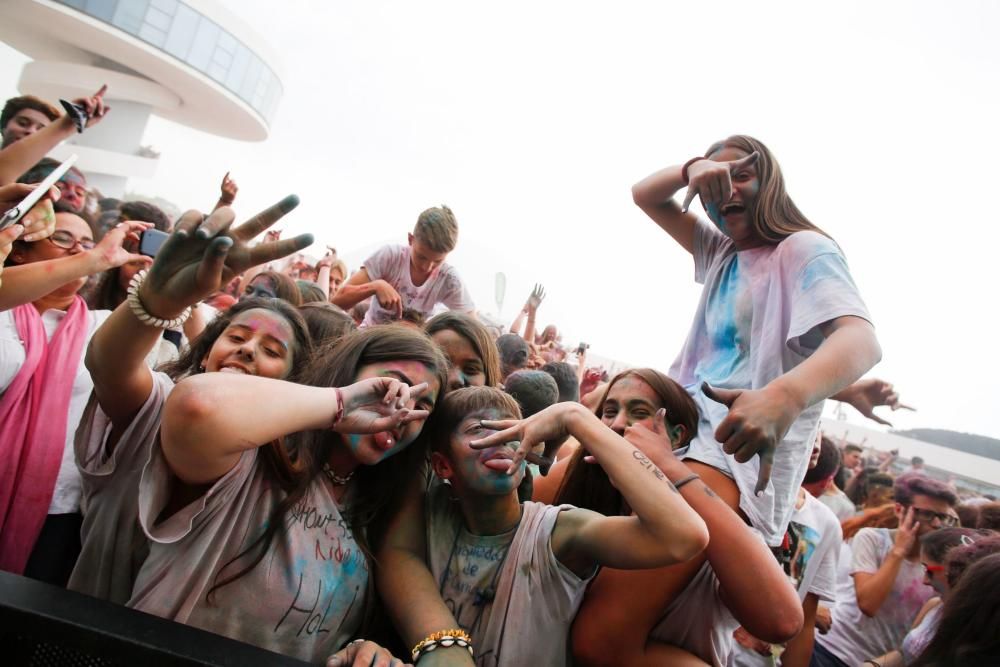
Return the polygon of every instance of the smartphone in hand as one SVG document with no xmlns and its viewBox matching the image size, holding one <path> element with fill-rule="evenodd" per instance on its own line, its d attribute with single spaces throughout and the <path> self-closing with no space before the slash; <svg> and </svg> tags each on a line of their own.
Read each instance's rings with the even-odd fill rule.
<svg viewBox="0 0 1000 667">
<path fill-rule="evenodd" d="M 160 249 L 169 236 L 167 233 L 154 229 L 147 229 L 140 234 L 139 251 L 140 254 L 150 257 L 155 258 Z"/>
</svg>

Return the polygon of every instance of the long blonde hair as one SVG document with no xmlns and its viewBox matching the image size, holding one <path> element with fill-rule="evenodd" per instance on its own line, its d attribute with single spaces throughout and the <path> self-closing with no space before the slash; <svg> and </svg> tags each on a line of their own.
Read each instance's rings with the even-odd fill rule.
<svg viewBox="0 0 1000 667">
<path fill-rule="evenodd" d="M 829 236 L 805 217 L 794 203 L 786 191 L 783 177 L 779 164 L 768 148 L 761 141 L 746 135 L 733 135 L 726 139 L 715 143 L 706 151 L 705 157 L 709 158 L 715 153 L 725 148 L 739 149 L 749 155 L 756 151 L 760 155 L 756 165 L 760 187 L 755 205 L 750 213 L 752 227 L 756 235 L 766 243 L 776 245 L 795 232 L 808 230 Z"/>
</svg>

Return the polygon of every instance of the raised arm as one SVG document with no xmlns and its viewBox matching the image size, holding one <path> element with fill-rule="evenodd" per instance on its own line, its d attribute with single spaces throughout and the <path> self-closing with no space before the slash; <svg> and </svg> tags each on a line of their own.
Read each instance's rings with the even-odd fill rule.
<svg viewBox="0 0 1000 667">
<path fill-rule="evenodd" d="M 757 152 L 738 160 L 727 162 L 718 162 L 705 158 L 698 158 L 683 165 L 668 167 L 652 174 L 632 187 L 633 201 L 655 222 L 686 250 L 693 255 L 696 217 L 687 210 L 695 196 L 699 196 L 706 207 L 716 202 L 725 202 L 730 198 L 732 191 L 732 174 L 755 163 L 759 157 Z M 689 188 L 684 203 L 679 206 L 672 197 L 683 187 Z M 685 166 L 689 180 L 685 182 Z"/>
<path fill-rule="evenodd" d="M 238 191 L 238 187 L 235 181 L 230 178 L 230 172 L 226 172 L 220 186 L 220 195 L 219 199 L 215 205 L 213 211 L 225 206 L 231 207 L 235 200 Z"/>
<path fill-rule="evenodd" d="M 42 159 L 56 146 L 77 132 L 74 121 L 68 115 L 64 115 L 38 131 L 16 142 L 0 152 L 0 185 L 12 183 Z M 88 127 L 100 122 L 110 109 L 103 103 L 103 95 L 108 87 L 103 86 L 96 94 L 90 97 L 74 100 L 75 103 L 85 108 L 89 114 Z"/>
<path fill-rule="evenodd" d="M 345 433 L 365 433 L 382 431 L 413 420 L 426 418 L 427 411 L 406 409 L 405 405 L 426 390 L 426 383 L 412 388 L 395 378 L 383 377 L 364 380 L 344 388 L 316 387 L 262 377 L 222 373 L 206 373 L 183 379 L 172 391 L 166 402 L 161 430 L 163 452 L 168 464 L 181 481 L 193 485 L 209 483 L 221 477 L 235 465 L 243 451 L 261 446 L 283 436 L 300 431 L 329 428 Z M 340 419 L 334 419 L 342 407 L 344 413 Z M 254 410 L 241 409 L 248 405 L 254 405 Z M 271 400 L 261 401 L 260 396 L 267 396 Z"/>
<path fill-rule="evenodd" d="M 876 572 L 853 572 L 854 583 L 858 609 L 869 618 L 876 615 L 891 591 L 903 562 L 913 549 L 917 539 L 919 524 L 915 522 L 913 509 L 909 508 L 896 533 L 893 546 L 886 554 Z M 859 545 L 856 538 L 854 548 L 860 548 L 867 545 Z"/>
<path fill-rule="evenodd" d="M 231 209 L 223 207 L 207 217 L 196 211 L 189 211 L 182 216 L 170 238 L 165 242 L 138 292 L 139 301 L 151 316 L 168 320 L 178 317 L 185 309 L 198 303 L 247 268 L 296 251 L 312 242 L 311 235 L 249 247 L 248 242 L 296 206 L 299 200 L 292 195 L 237 227 L 232 227 L 234 217 Z M 152 375 L 144 360 L 161 335 L 160 329 L 144 324 L 135 317 L 127 302 L 119 306 L 92 337 L 86 356 L 86 365 L 93 378 L 96 396 L 114 426 L 110 446 L 114 444 L 118 434 L 129 424 L 152 390 Z"/>
<path fill-rule="evenodd" d="M 90 250 L 55 259 L 10 266 L 5 269 L 3 286 L 0 290 L 0 310 L 6 310 L 26 303 L 30 303 L 75 280 L 99 273 L 132 261 L 151 261 L 146 257 L 126 251 L 122 246 L 126 239 L 130 237 L 137 241 L 139 233 L 153 225 L 149 223 L 127 221 L 119 224 L 107 233 L 100 243 Z"/>
</svg>

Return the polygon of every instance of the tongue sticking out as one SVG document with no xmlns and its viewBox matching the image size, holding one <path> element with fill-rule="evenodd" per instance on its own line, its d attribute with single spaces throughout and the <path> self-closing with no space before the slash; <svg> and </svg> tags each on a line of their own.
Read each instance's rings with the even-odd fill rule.
<svg viewBox="0 0 1000 667">
<path fill-rule="evenodd" d="M 511 463 L 510 459 L 504 458 L 494 458 L 484 462 L 483 465 L 491 470 L 498 471 L 506 473 L 509 468 Z"/>
<path fill-rule="evenodd" d="M 386 450 L 390 449 L 395 443 L 394 439 L 392 437 L 391 433 L 387 432 L 381 432 L 374 434 L 373 439 L 376 447 Z"/>
</svg>

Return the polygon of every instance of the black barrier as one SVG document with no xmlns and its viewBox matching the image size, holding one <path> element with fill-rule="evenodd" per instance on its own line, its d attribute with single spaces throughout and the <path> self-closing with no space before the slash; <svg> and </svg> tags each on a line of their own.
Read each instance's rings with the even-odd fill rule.
<svg viewBox="0 0 1000 667">
<path fill-rule="evenodd" d="M 5 572 L 0 572 L 0 664 L 10 667 L 154 667 L 163 666 L 304 667 L 307 663 L 201 630 Z"/>
</svg>

